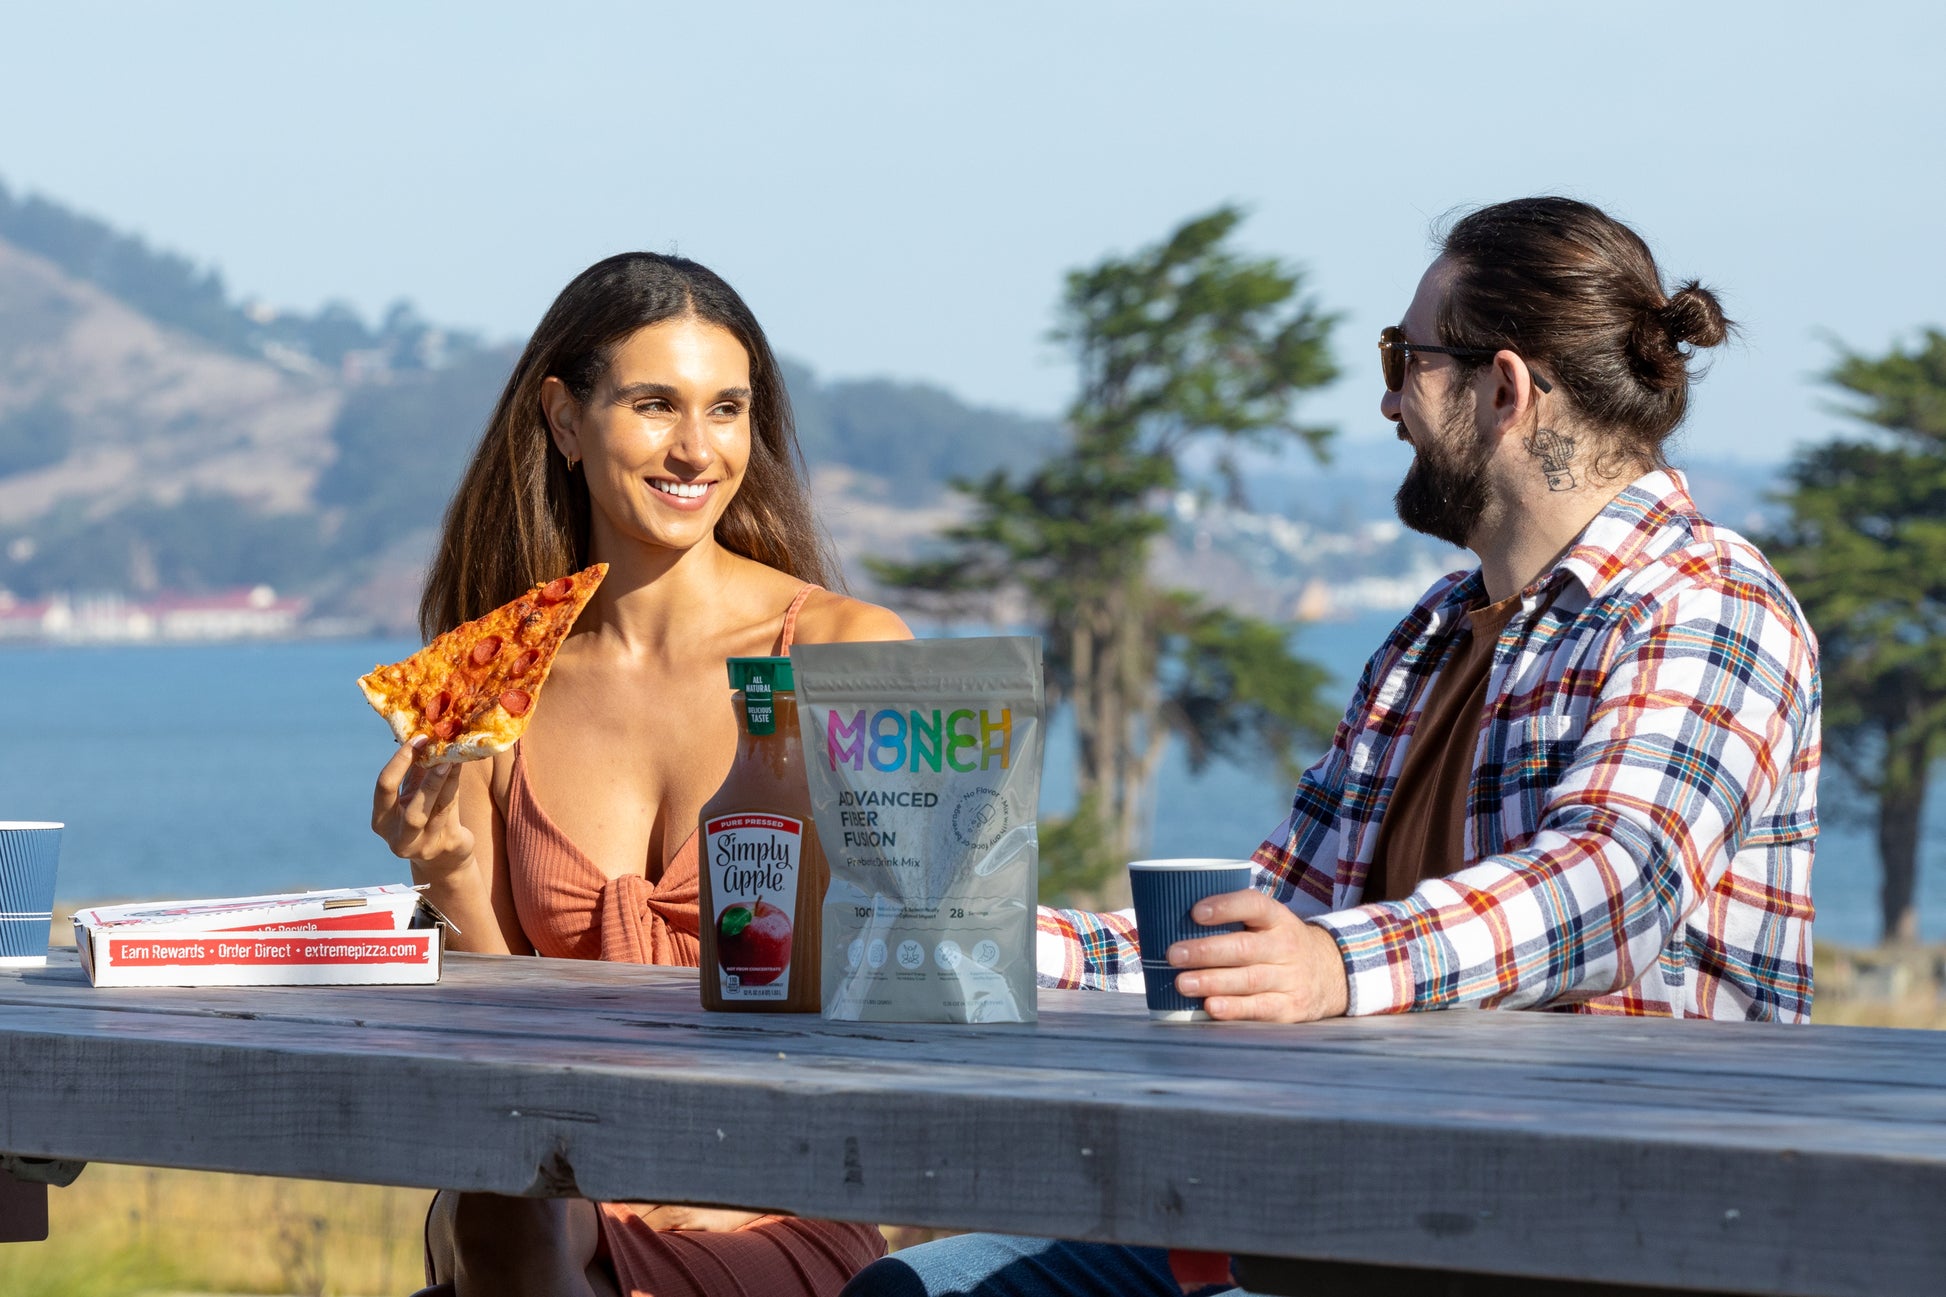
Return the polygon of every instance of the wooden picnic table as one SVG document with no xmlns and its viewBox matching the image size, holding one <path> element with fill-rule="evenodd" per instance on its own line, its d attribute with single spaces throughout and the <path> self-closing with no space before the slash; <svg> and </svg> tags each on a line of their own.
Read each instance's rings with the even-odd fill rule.
<svg viewBox="0 0 1946 1297">
<path fill-rule="evenodd" d="M 1719 1292 L 1898 1297 L 1946 1290 L 1946 1034 L 1468 1010 L 1297 1026 L 1152 1024 L 1137 996 L 1043 992 L 1037 1026 L 987 1027 L 827 1023 L 813 1016 L 704 1014 L 691 970 L 526 958 L 450 955 L 442 983 L 420 987 L 105 990 L 90 987 L 71 952 L 56 951 L 45 970 L 0 970 L 0 1149 L 17 1155 L 506 1193 L 707 1203 L 852 1220 L 1164 1245 L 1239 1253 L 1239 1275 L 1258 1291 L 1592 1292 L 1509 1276 Z"/>
</svg>

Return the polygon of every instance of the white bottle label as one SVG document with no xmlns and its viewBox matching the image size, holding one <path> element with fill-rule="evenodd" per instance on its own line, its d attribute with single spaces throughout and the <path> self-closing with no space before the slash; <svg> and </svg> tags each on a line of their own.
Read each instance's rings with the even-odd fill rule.
<svg viewBox="0 0 1946 1297">
<path fill-rule="evenodd" d="M 715 924 L 716 974 L 724 1000 L 780 1001 L 788 998 L 799 865 L 805 824 L 798 819 L 762 812 L 736 812 L 711 819 L 705 824 L 704 857 L 716 913 L 707 918 Z"/>
</svg>

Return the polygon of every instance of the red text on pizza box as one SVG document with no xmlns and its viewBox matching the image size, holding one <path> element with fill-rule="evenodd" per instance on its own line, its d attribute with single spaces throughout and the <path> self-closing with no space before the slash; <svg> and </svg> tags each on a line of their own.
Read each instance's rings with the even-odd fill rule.
<svg viewBox="0 0 1946 1297">
<path fill-rule="evenodd" d="M 439 981 L 446 924 L 410 887 L 392 886 L 203 901 L 150 903 L 83 910 L 75 915 L 76 944 L 92 983 L 97 987 L 426 984 Z"/>
</svg>

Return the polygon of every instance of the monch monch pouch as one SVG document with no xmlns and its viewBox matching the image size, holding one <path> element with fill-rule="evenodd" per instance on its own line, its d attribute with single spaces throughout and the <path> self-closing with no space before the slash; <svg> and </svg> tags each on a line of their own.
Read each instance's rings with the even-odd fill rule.
<svg viewBox="0 0 1946 1297">
<path fill-rule="evenodd" d="M 823 917 L 823 1013 L 828 1019 L 1000 1023 L 1034 1021 L 1038 809 L 1043 691 L 1038 638 L 992 638 L 802 645 L 793 650 L 805 759 L 817 828 L 831 870 Z"/>
</svg>

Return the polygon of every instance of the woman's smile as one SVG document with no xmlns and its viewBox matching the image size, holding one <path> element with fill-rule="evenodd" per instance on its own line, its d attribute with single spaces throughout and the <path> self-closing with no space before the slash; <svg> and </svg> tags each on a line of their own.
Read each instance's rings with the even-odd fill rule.
<svg viewBox="0 0 1946 1297">
<path fill-rule="evenodd" d="M 707 507 L 716 482 L 684 482 L 667 478 L 648 478 L 647 482 L 653 492 L 661 498 L 661 502 L 669 507 L 684 511 L 697 511 Z"/>
</svg>

